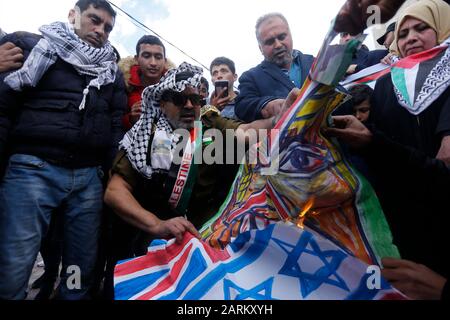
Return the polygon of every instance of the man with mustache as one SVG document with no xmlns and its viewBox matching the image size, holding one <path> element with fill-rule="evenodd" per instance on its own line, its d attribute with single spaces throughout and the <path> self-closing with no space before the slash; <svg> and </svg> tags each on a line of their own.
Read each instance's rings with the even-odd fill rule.
<svg viewBox="0 0 450 320">
<path fill-rule="evenodd" d="M 272 13 L 264 16 L 259 19 L 256 26 L 256 36 L 261 50 L 266 60 L 255 68 L 243 74 L 240 80 L 240 93 L 236 102 L 236 112 L 239 118 L 248 122 L 258 119 L 270 117 L 278 113 L 290 89 L 296 87 L 301 87 L 308 73 L 313 60 L 312 56 L 305 55 L 293 49 L 292 38 L 288 23 L 282 14 Z M 336 32 L 351 32 L 355 34 L 361 32 L 365 28 L 367 18 L 362 22 L 362 18 L 366 12 L 369 5 L 380 5 L 383 20 L 387 20 L 393 16 L 403 1 L 348 0 L 339 13 L 336 25 Z M 294 86 L 292 80 L 297 80 Z"/>
<path fill-rule="evenodd" d="M 0 43 L 10 42 L 21 48 L 25 57 L 23 67 L 15 72 L 0 74 L 0 162 L 6 160 L 8 164 L 4 178 L 0 181 L 0 266 L 0 299 L 25 300 L 27 286 L 43 237 L 47 234 L 52 214 L 57 211 L 64 222 L 64 244 L 62 277 L 57 295 L 59 299 L 70 300 L 88 299 L 97 255 L 98 237 L 103 201 L 103 172 L 107 170 L 115 155 L 118 143 L 123 136 L 122 118 L 126 108 L 126 95 L 122 75 L 118 69 L 113 48 L 108 39 L 114 26 L 116 13 L 106 0 L 79 0 L 69 14 L 67 23 L 57 22 L 40 27 L 42 36 L 19 32 L 7 35 Z M 74 274 L 79 280 L 74 284 L 70 280 Z"/>
<path fill-rule="evenodd" d="M 235 110 L 237 117 L 246 122 L 251 122 L 260 119 L 267 119 L 277 115 L 280 111 L 286 98 L 291 90 L 295 88 L 301 88 L 306 79 L 314 59 L 312 55 L 306 55 L 297 50 L 293 50 L 293 42 L 290 29 L 287 20 L 282 14 L 276 13 L 270 13 L 258 19 L 256 26 L 256 35 L 259 45 L 260 50 L 264 57 L 264 61 L 256 67 L 244 73 L 239 80 L 239 95 L 236 100 Z"/>
<path fill-rule="evenodd" d="M 236 102 L 236 113 L 239 118 L 247 122 L 273 116 L 279 111 L 283 101 L 293 87 L 300 88 L 308 75 L 314 57 L 302 53 L 293 49 L 292 37 L 287 20 L 283 15 L 276 13 L 270 13 L 258 19 L 256 30 L 256 34 L 260 49 L 266 59 L 260 65 L 244 73 L 239 80 L 240 84 L 239 89 L 240 93 Z M 403 4 L 404 0 L 347 0 L 340 11 L 335 22 L 335 31 L 339 33 L 344 32 L 354 35 L 361 33 L 367 26 L 373 11 L 367 9 L 374 4 L 379 7 L 381 15 L 381 23 L 385 22 L 394 16 L 399 7 Z"/>
<path fill-rule="evenodd" d="M 130 227 L 128 233 L 113 234 L 114 261 L 122 260 L 146 254 L 150 239 L 175 238 L 180 242 L 186 231 L 198 236 L 197 230 L 217 212 L 225 199 L 217 190 L 221 188 L 220 172 L 224 165 L 220 163 L 209 164 L 205 158 L 198 165 L 185 148 L 181 154 L 176 147 L 187 141 L 186 148 L 191 145 L 191 152 L 198 149 L 205 150 L 212 142 L 208 129 L 216 129 L 222 133 L 225 146 L 229 137 L 225 131 L 230 130 L 236 131 L 236 135 L 230 137 L 240 143 L 248 143 L 246 135 L 250 130 L 271 129 L 276 119 L 266 119 L 247 124 L 234 120 L 221 117 L 219 110 L 211 106 L 201 107 L 201 97 L 198 89 L 202 76 L 202 69 L 183 62 L 179 68 L 168 71 L 159 84 L 146 88 L 143 93 L 144 112 L 140 120 L 125 137 L 121 144 L 121 149 L 112 168 L 112 176 L 105 195 L 105 201 Z M 203 139 L 194 143 L 193 133 L 196 121 L 201 120 L 204 131 Z M 298 93 L 294 91 L 289 97 L 287 104 L 293 103 Z M 105 285 L 112 285 L 112 268 Z M 174 159 L 179 155 L 183 155 L 183 161 L 179 165 Z M 180 128 L 187 134 L 180 138 L 178 134 Z M 225 149 L 225 153 L 231 150 Z"/>
</svg>

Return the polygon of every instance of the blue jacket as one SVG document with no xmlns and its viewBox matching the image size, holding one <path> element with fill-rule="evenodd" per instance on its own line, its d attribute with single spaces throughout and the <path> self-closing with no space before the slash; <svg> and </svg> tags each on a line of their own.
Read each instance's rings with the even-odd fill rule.
<svg viewBox="0 0 450 320">
<path fill-rule="evenodd" d="M 245 122 L 251 122 L 262 118 L 261 111 L 268 102 L 278 99 L 285 99 L 295 86 L 288 76 L 276 65 L 268 61 L 264 61 L 259 65 L 244 73 L 239 80 L 240 83 L 239 88 L 240 93 L 237 98 L 235 110 L 238 117 Z M 301 66 L 301 84 L 305 81 L 308 75 L 314 59 L 312 55 L 305 55 L 298 51 L 295 51 L 295 62 Z"/>
<path fill-rule="evenodd" d="M 388 55 L 389 51 L 387 50 L 379 49 L 381 50 L 375 50 L 367 52 L 365 56 L 360 59 L 357 64 L 357 68 L 356 68 L 355 72 L 358 72 L 362 70 L 377 64 L 381 62 L 382 59 Z"/>
<path fill-rule="evenodd" d="M 36 156 L 58 165 L 71 168 L 80 168 L 98 166 L 102 165 L 106 167 L 110 164 L 117 149 L 118 142 L 123 138 L 122 117 L 126 109 L 127 98 L 123 76 L 119 71 L 116 77 L 115 83 L 104 86 L 99 90 L 91 87 L 83 112 L 78 109 L 83 97 L 83 91 L 92 78 L 78 73 L 73 66 L 58 58 L 41 79 L 35 88 L 27 88 L 21 92 L 14 91 L 2 81 L 9 73 L 0 74 L 0 161 L 5 161 L 9 154 L 27 154 Z M 26 59 L 41 37 L 30 33 L 19 32 L 8 35 L 1 40 L 0 44 L 9 41 L 22 48 Z"/>
</svg>

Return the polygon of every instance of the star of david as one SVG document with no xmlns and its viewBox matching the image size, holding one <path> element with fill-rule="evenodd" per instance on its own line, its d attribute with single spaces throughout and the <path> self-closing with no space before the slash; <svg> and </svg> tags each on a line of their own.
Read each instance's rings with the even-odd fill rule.
<svg viewBox="0 0 450 320">
<path fill-rule="evenodd" d="M 288 258 L 279 273 L 285 275 L 298 278 L 300 281 L 300 287 L 303 298 L 307 298 L 311 293 L 324 284 L 328 284 L 342 289 L 348 291 L 350 291 L 345 282 L 336 272 L 347 255 L 341 251 L 335 250 L 322 251 L 310 232 L 304 232 L 298 243 L 294 246 L 277 239 L 273 240 L 288 254 Z M 299 264 L 299 260 L 302 255 L 310 255 L 318 258 L 322 261 L 323 265 L 313 273 L 304 272 Z M 309 245 L 311 249 L 307 249 Z"/>
<path fill-rule="evenodd" d="M 274 279 L 273 277 L 260 284 L 255 287 L 248 290 L 240 287 L 234 283 L 230 280 L 226 279 L 224 281 L 224 290 L 225 300 L 231 300 L 231 289 L 235 290 L 239 293 L 234 300 L 243 300 L 251 298 L 257 300 L 269 300 L 273 299 L 272 296 L 272 288 Z"/>
</svg>

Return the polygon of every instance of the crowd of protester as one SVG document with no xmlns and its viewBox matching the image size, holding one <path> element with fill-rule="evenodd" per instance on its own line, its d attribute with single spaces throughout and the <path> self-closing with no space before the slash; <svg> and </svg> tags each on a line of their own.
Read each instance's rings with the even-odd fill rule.
<svg viewBox="0 0 450 320">
<path fill-rule="evenodd" d="M 237 156 L 233 164 L 202 164 L 196 167 L 196 177 L 182 176 L 183 168 L 194 166 L 192 157 L 184 157 L 182 165 L 173 165 L 172 154 L 180 138 L 173 132 L 178 129 L 194 131 L 195 121 L 201 119 L 202 129 L 233 130 L 237 141 L 247 146 L 250 130 L 271 129 L 294 101 L 314 61 L 313 56 L 294 49 L 291 31 L 285 17 L 278 13 L 268 13 L 256 21 L 256 36 L 264 61 L 238 77 L 234 61 L 226 57 L 219 57 L 210 62 L 211 89 L 202 69 L 186 63 L 176 66 L 168 59 L 165 46 L 158 37 L 145 35 L 136 43 L 136 56 L 121 58 L 108 39 L 114 28 L 116 13 L 106 0 L 79 0 L 69 14 L 69 23 L 57 22 L 41 27 L 41 35 L 21 31 L 8 34 L 0 30 L 0 299 L 26 299 L 31 271 L 40 251 L 46 271 L 32 286 L 41 290 L 36 299 L 114 299 L 113 273 L 117 261 L 144 255 L 152 239 L 173 238 L 180 242 L 186 231 L 198 236 L 198 231 L 221 207 L 233 182 L 241 159 Z M 326 129 L 324 134 L 339 138 L 355 167 L 367 177 L 374 187 L 392 231 L 394 240 L 404 260 L 387 257 L 383 260 L 383 276 L 411 299 L 449 299 L 449 292 L 445 229 L 448 225 L 446 198 L 450 189 L 450 95 L 449 49 L 419 68 L 420 84 L 432 84 L 428 91 L 422 93 L 431 101 L 414 115 L 402 107 L 391 76 L 387 75 L 378 80 L 374 89 L 362 84 L 349 88 L 347 93 L 352 98 L 346 109 L 333 117 L 334 126 Z M 450 42 L 450 5 L 442 0 L 423 0 L 405 8 L 377 42 L 387 49 L 371 51 L 363 46 L 356 52 L 347 73 L 352 74 L 379 63 L 387 64 Z M 383 22 L 388 22 L 404 1 L 366 1 L 348 0 L 338 15 L 335 28 L 343 45 L 366 29 L 367 7 L 374 4 L 380 6 Z M 72 266 L 78 266 L 81 277 L 79 286 L 71 287 Z M 438 81 L 442 91 L 433 92 L 433 81 Z M 185 142 L 197 148 L 195 141 L 187 137 Z M 443 64 L 437 80 L 435 66 Z M 201 147 L 208 147 L 206 136 Z"/>
</svg>

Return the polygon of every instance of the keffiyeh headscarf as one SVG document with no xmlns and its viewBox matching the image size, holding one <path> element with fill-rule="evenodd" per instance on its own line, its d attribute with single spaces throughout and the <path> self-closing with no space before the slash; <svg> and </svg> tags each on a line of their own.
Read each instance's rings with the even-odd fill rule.
<svg viewBox="0 0 450 320">
<path fill-rule="evenodd" d="M 438 44 L 440 46 L 422 53 L 418 53 L 408 57 L 404 57 L 395 64 L 393 66 L 391 74 L 394 88 L 399 104 L 405 108 L 413 115 L 417 115 L 423 112 L 445 92 L 450 85 L 450 5 L 441 0 L 422 0 L 406 8 L 399 17 L 395 32 L 395 39 L 390 49 L 396 54 L 400 56 L 398 45 L 400 27 L 402 26 L 406 19 L 410 17 L 418 19 L 428 24 L 432 29 L 436 31 Z"/>
<path fill-rule="evenodd" d="M 198 87 L 203 73 L 202 69 L 185 62 L 176 69 L 169 70 L 162 78 L 158 84 L 148 87 L 143 91 L 142 98 L 142 103 L 143 113 L 140 119 L 126 135 L 120 144 L 120 149 L 125 151 L 129 160 L 134 168 L 146 178 L 150 180 L 154 172 L 168 171 L 172 163 L 173 153 L 181 137 L 174 134 L 174 130 L 160 108 L 160 103 L 162 95 L 165 91 L 170 90 L 178 92 L 182 92 L 189 86 Z M 194 76 L 186 80 L 176 81 L 177 75 L 188 71 L 192 72 Z M 152 135 L 154 138 L 151 146 L 149 145 Z M 150 160 L 147 156 L 151 147 Z"/>
<path fill-rule="evenodd" d="M 9 75 L 4 81 L 15 91 L 20 91 L 26 87 L 35 87 L 48 69 L 56 62 L 58 57 L 70 64 L 75 68 L 80 75 L 87 75 L 94 78 L 83 91 L 83 99 L 79 108 L 81 110 L 85 108 L 86 99 L 89 92 L 89 87 L 94 87 L 98 89 L 103 86 L 114 83 L 118 67 L 116 63 L 116 57 L 113 48 L 108 41 L 103 48 L 96 48 L 85 42 L 77 36 L 74 30 L 74 26 L 68 23 L 56 22 L 52 24 L 43 26 L 39 29 L 43 37 L 32 50 L 28 58 L 21 69 Z"/>
</svg>

